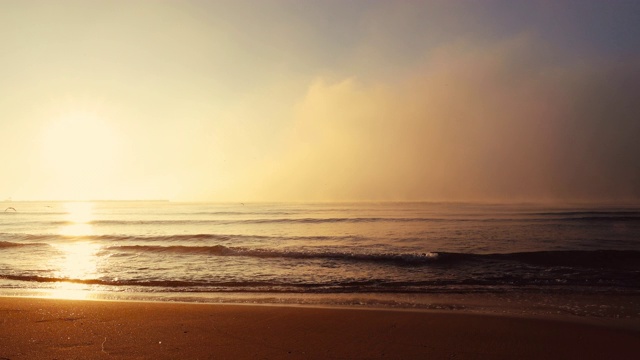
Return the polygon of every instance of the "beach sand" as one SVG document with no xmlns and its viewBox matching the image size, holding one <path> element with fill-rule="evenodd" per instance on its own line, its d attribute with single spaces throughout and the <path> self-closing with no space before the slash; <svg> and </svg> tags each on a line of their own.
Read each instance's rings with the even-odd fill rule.
<svg viewBox="0 0 640 360">
<path fill-rule="evenodd" d="M 627 329 L 590 325 L 584 323 L 460 313 L 453 313 L 269 306 L 198 304 L 148 302 L 82 301 L 0 297 L 0 359 L 294 359 L 636 359 L 640 351 L 640 332 Z"/>
</svg>

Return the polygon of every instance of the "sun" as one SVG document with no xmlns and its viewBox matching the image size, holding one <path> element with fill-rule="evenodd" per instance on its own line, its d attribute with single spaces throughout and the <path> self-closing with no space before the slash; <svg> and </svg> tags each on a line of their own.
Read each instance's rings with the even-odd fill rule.
<svg viewBox="0 0 640 360">
<path fill-rule="evenodd" d="M 110 181 L 118 161 L 119 147 L 118 137 L 112 126 L 96 114 L 79 112 L 66 114 L 50 121 L 43 129 L 41 143 L 41 150 L 43 165 L 51 185 L 50 197 L 65 200 L 86 200 L 107 195 Z"/>
</svg>

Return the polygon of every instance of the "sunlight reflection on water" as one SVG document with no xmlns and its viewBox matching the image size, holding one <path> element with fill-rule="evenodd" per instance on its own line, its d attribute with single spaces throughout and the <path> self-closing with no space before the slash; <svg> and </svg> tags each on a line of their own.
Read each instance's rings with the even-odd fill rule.
<svg viewBox="0 0 640 360">
<path fill-rule="evenodd" d="M 55 288 L 47 290 L 44 297 L 56 299 L 81 300 L 92 299 L 92 293 L 89 289 L 87 285 L 81 284 L 58 282 L 60 283 L 56 283 Z"/>
<path fill-rule="evenodd" d="M 72 237 L 77 239 L 69 242 L 52 244 L 60 253 L 62 257 L 55 257 L 53 266 L 58 269 L 55 275 L 56 278 L 65 279 L 75 279 L 79 280 L 94 279 L 98 277 L 97 267 L 98 263 L 97 253 L 101 250 L 102 246 L 82 238 L 93 234 L 93 229 L 91 223 L 93 219 L 93 204 L 89 202 L 72 202 L 65 204 L 68 224 L 59 229 L 59 235 Z M 64 282 L 57 282 L 54 289 L 51 289 L 48 297 L 68 299 L 86 299 L 90 293 L 88 285 Z"/>
<path fill-rule="evenodd" d="M 54 247 L 58 249 L 63 255 L 62 259 L 57 265 L 59 270 L 56 276 L 60 278 L 81 279 L 85 279 L 94 278 L 97 274 L 97 258 L 96 254 L 101 248 L 101 246 L 87 241 L 76 242 L 63 244 L 55 244 Z"/>
<path fill-rule="evenodd" d="M 89 202 L 71 202 L 64 205 L 67 212 L 67 219 L 68 223 L 59 229 L 59 234 L 66 236 L 87 236 L 93 234 L 93 229 L 90 222 L 93 220 L 93 204 Z"/>
</svg>

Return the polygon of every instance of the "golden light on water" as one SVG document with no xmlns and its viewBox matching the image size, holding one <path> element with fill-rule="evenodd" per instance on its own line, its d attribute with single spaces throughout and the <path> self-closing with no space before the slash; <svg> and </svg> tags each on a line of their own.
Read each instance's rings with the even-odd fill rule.
<svg viewBox="0 0 640 360">
<path fill-rule="evenodd" d="M 93 228 L 90 222 L 91 222 L 93 215 L 93 204 L 90 202 L 71 202 L 64 205 L 67 212 L 67 224 L 58 230 L 60 235 L 69 236 L 88 236 L 93 234 Z"/>
<path fill-rule="evenodd" d="M 69 283 L 57 283 L 55 288 L 47 291 L 45 297 L 50 298 L 56 299 L 79 300 L 85 300 L 91 298 L 91 292 L 87 291 L 87 286 L 83 284 Z"/>
<path fill-rule="evenodd" d="M 100 250 L 101 246 L 100 245 L 85 241 L 81 241 L 65 244 L 56 244 L 55 247 L 62 253 L 63 257 L 62 261 L 58 265 L 59 269 L 57 277 L 73 279 L 89 279 L 94 278 L 97 273 L 97 260 L 96 253 Z"/>
<path fill-rule="evenodd" d="M 90 222 L 93 218 L 93 203 L 89 202 L 69 202 L 64 205 L 69 220 L 78 223 L 85 223 Z"/>
<path fill-rule="evenodd" d="M 97 264 L 98 263 L 97 252 L 101 250 L 101 245 L 86 241 L 77 241 L 68 243 L 52 245 L 61 253 L 61 257 L 55 259 L 55 264 L 53 264 L 58 270 L 55 276 L 56 278 L 82 280 L 94 279 L 98 277 Z M 47 296 L 51 298 L 72 299 L 87 299 L 91 294 L 89 285 L 80 283 L 62 282 L 56 282 L 53 289 L 49 290 Z"/>
<path fill-rule="evenodd" d="M 65 225 L 60 231 L 60 235 L 71 236 L 84 236 L 92 234 L 92 227 L 90 224 L 76 223 L 74 224 Z"/>
<path fill-rule="evenodd" d="M 62 279 L 84 280 L 98 278 L 97 268 L 98 260 L 97 254 L 103 246 L 82 238 L 93 234 L 93 228 L 91 224 L 93 217 L 93 204 L 89 202 L 71 202 L 65 204 L 68 224 L 59 229 L 59 234 L 70 237 L 68 242 L 52 244 L 59 252 L 60 256 L 55 259 L 55 266 L 58 270 L 55 276 Z M 63 282 L 57 282 L 54 289 L 49 290 L 48 297 L 70 299 L 85 299 L 90 295 L 87 284 Z"/>
</svg>

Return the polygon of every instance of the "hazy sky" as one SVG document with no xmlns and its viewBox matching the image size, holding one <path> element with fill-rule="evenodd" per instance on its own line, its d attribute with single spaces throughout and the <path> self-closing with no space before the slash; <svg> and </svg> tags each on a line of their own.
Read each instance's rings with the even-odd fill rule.
<svg viewBox="0 0 640 360">
<path fill-rule="evenodd" d="M 382 1 L 150 1 L 0 1 L 0 199 L 150 199 L 225 201 L 441 200 L 450 201 L 639 201 L 640 191 L 640 2 L 628 0 Z"/>
</svg>

